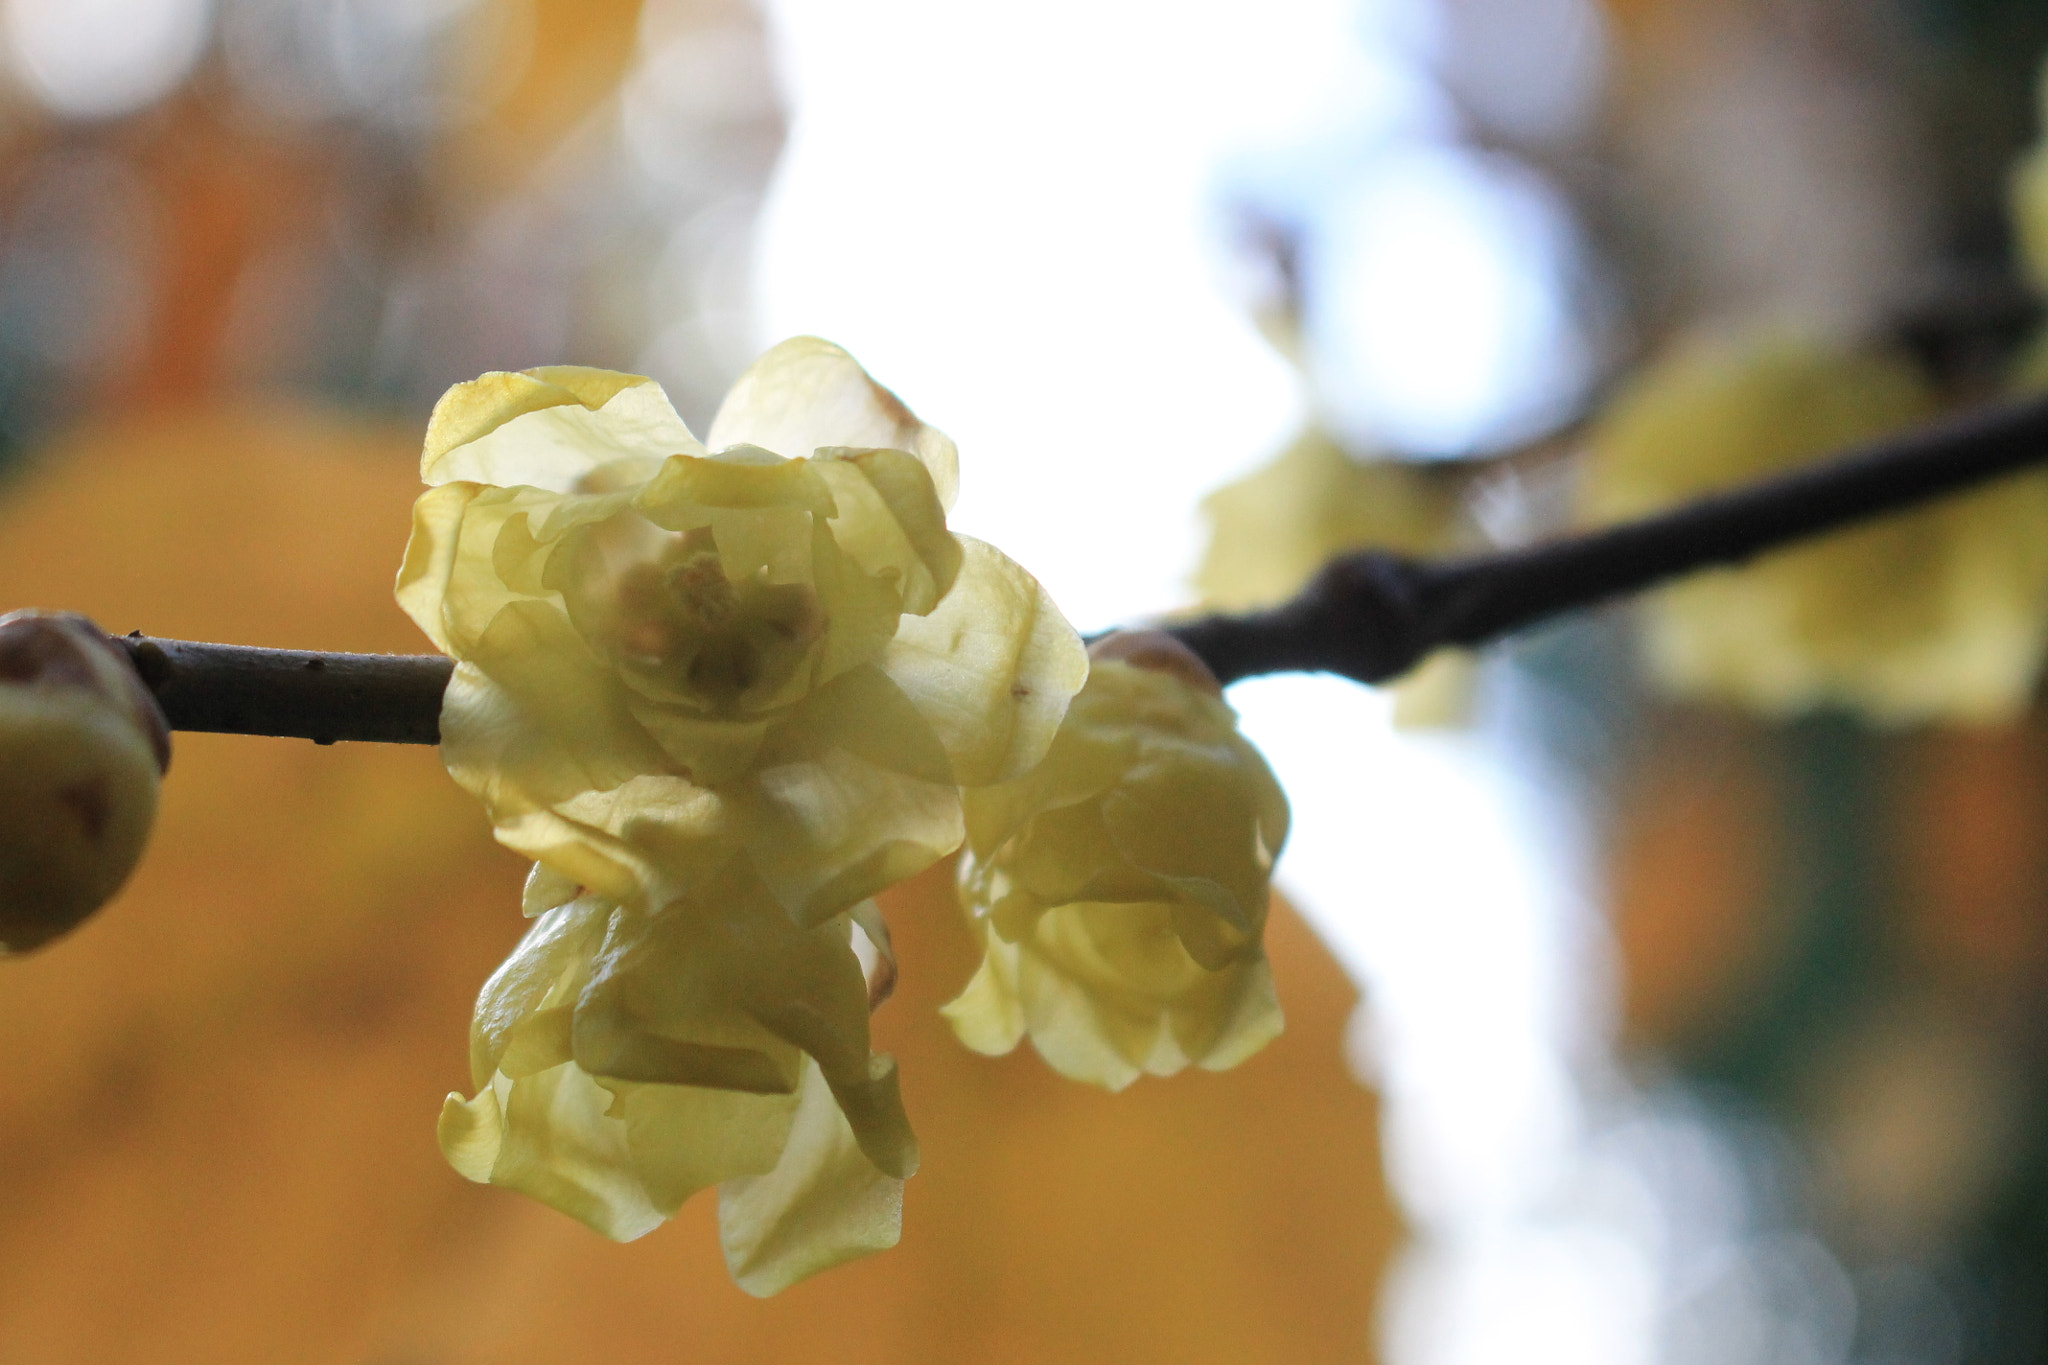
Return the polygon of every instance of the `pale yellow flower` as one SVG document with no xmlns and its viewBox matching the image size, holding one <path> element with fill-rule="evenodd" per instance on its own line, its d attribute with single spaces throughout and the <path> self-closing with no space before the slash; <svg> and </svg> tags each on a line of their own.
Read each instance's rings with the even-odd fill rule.
<svg viewBox="0 0 2048 1365">
<path fill-rule="evenodd" d="M 869 990 L 851 941 L 855 917 L 880 930 L 871 905 L 801 928 L 738 861 L 694 894 L 650 913 L 580 894 L 540 866 L 529 883 L 529 909 L 540 912 L 531 932 L 481 992 L 472 1029 L 473 1100 L 449 1095 L 439 1128 L 443 1151 L 465 1177 L 524 1191 L 620 1241 L 649 1232 L 698 1190 L 719 1185 L 721 1235 L 734 1278 L 751 1293 L 770 1294 L 820 1269 L 895 1244 L 900 1221 L 901 1183 L 917 1166 L 917 1147 L 899 1099 L 894 1063 L 869 1051 Z"/>
<path fill-rule="evenodd" d="M 1212 533 L 1194 582 L 1207 608 L 1247 612 L 1291 599 L 1332 557 L 1374 548 L 1419 557 L 1471 548 L 1478 540 L 1454 481 L 1441 469 L 1389 459 L 1354 460 L 1322 429 L 1311 428 L 1271 462 L 1251 474 L 1208 495 L 1202 505 Z M 1396 723 L 1404 727 L 1455 726 L 1467 721 L 1476 684 L 1475 660 L 1467 650 L 1445 649 L 1436 651 L 1393 685 Z"/>
<path fill-rule="evenodd" d="M 431 420 L 421 469 L 426 483 L 397 591 L 401 605 L 458 665 L 442 707 L 442 752 L 453 776 L 483 800 L 501 841 L 604 897 L 642 909 L 665 906 L 740 857 L 792 915 L 816 923 L 946 855 L 963 837 L 957 786 L 1004 780 L 1037 761 L 1086 670 L 1080 642 L 1035 580 L 997 550 L 947 531 L 943 508 L 954 483 L 955 448 L 829 342 L 799 337 L 767 352 L 726 398 L 704 447 L 685 428 L 656 384 L 636 376 L 565 367 L 487 376 L 449 391 Z"/>
<path fill-rule="evenodd" d="M 1271 606 L 1292 597 L 1328 560 L 1343 553 L 1370 548 L 1416 555 L 1441 553 L 1472 543 L 1456 486 L 1441 470 L 1393 460 L 1354 460 L 1324 431 L 1312 427 L 1268 465 L 1208 495 L 1202 504 L 1212 535 L 1194 582 L 1206 606 L 1231 612 Z"/>
<path fill-rule="evenodd" d="M 1054 1070 L 1119 1090 L 1144 1073 L 1170 1074 L 1191 1063 L 1217 1071 L 1237 1064 L 1280 1033 L 1282 1020 L 1262 942 L 1272 865 L 1286 834 L 1285 798 L 1260 754 L 1237 733 L 1235 718 L 1201 663 L 1165 636 L 1137 633 L 1097 643 L 1093 667 L 1043 763 L 1019 779 L 967 793 L 968 847 L 961 864 L 962 900 L 984 943 L 985 958 L 966 990 L 944 1010 L 962 1042 L 983 1053 L 1007 1053 L 1026 1035 Z"/>
<path fill-rule="evenodd" d="M 2048 295 L 2048 66 L 2044 66 L 2037 90 L 2037 116 L 2044 133 L 2014 167 L 2010 184 L 2010 200 L 2015 239 L 2021 268 L 2036 290 Z"/>
<path fill-rule="evenodd" d="M 2043 133 L 2013 167 L 2008 194 L 2014 241 L 2021 273 L 2037 294 L 2048 295 L 2048 66 L 2044 66 L 2037 90 L 2038 117 Z M 2048 390 L 2048 328 L 2043 328 L 2022 350 L 2013 369 L 2012 382 L 2016 390 L 2029 393 Z"/>
<path fill-rule="evenodd" d="M 2048 476 L 2033 473 L 1762 557 L 1748 567 L 1699 573 L 1646 600 L 1643 639 L 1652 673 L 1675 690 L 1785 715 L 1830 703 L 1852 706 L 1882 722 L 2011 720 L 2029 703 L 2048 639 Z M 1582 504 L 1590 520 L 1604 522 L 1634 517 L 1821 458 L 1934 415 L 1936 398 L 1907 363 L 1783 331 L 1771 331 L 1696 343 L 1645 372 L 1618 398 L 1593 435 Z"/>
<path fill-rule="evenodd" d="M 156 811 L 160 778 L 170 756 L 168 730 L 154 700 L 116 647 L 86 618 L 64 613 L 17 611 L 0 618 L 0 954 L 28 951 L 68 931 L 110 899 L 130 875 L 145 846 Z"/>
</svg>

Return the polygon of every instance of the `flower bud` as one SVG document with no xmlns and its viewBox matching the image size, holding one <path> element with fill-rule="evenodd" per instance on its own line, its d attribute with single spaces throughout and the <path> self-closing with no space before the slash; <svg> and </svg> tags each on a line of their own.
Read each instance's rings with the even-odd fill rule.
<svg viewBox="0 0 2048 1365">
<path fill-rule="evenodd" d="M 1092 668 L 1042 763 L 1018 779 L 966 792 L 968 847 L 960 866 L 962 902 L 984 946 L 977 975 L 943 1011 L 965 1045 L 990 1055 L 1008 1052 L 1027 1036 L 1052 1068 L 1073 1078 L 1120 1090 L 1145 1073 L 1168 1075 L 1190 1064 L 1215 1071 L 1236 1065 L 1280 1033 L 1281 1017 L 1262 943 L 1270 872 L 1287 830 L 1286 798 L 1259 754 L 1241 735 L 1213 674 L 1186 646 L 1158 632 L 1118 632 L 1091 645 Z"/>
<path fill-rule="evenodd" d="M 118 647 L 83 616 L 30 610 L 0 616 L 0 953 L 26 952 L 72 929 L 112 896 L 126 880 L 140 856 L 155 814 L 160 777 L 169 760 L 169 729 L 155 702 Z"/>
</svg>

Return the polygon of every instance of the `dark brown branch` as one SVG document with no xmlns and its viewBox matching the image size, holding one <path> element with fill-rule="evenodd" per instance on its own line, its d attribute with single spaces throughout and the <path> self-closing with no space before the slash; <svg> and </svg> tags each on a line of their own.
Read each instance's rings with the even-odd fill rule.
<svg viewBox="0 0 2048 1365">
<path fill-rule="evenodd" d="M 1669 512 L 1546 545 L 1431 563 L 1368 551 L 1331 561 L 1296 599 L 1270 611 L 1198 619 L 1168 627 L 1227 681 L 1283 671 L 1328 671 L 1371 683 L 1398 676 L 1438 646 L 1475 646 L 1571 610 L 1588 607 L 1699 568 L 1740 563 L 1765 550 L 1953 493 L 2048 460 L 2048 397 L 1981 408 L 1768 481 L 1692 502 Z"/>
<path fill-rule="evenodd" d="M 1553 543 L 1454 560 L 1425 562 L 1370 551 L 1333 560 L 1295 600 L 1267 612 L 1203 617 L 1167 627 L 1227 682 L 1264 673 L 1322 670 L 1373 683 L 1399 675 L 1438 646 L 1476 646 L 1557 615 L 1624 595 L 1691 570 L 1741 562 L 1765 550 L 1940 497 L 2048 460 L 2048 397 L 1980 409 L 1775 479 L 1685 505 L 1671 512 Z M 149 638 L 138 635 L 121 639 L 175 729 L 341 740 L 437 743 L 440 700 L 453 666 L 441 656 L 323 654 Z"/>
<path fill-rule="evenodd" d="M 453 670 L 452 660 L 440 655 L 371 655 L 270 649 L 146 637 L 139 633 L 119 639 L 175 730 L 307 738 L 324 744 L 342 740 L 438 744 L 440 700 Z"/>
</svg>

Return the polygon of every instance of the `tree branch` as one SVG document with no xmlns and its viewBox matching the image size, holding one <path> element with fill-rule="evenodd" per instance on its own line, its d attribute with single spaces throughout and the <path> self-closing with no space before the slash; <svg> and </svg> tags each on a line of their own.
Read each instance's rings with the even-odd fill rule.
<svg viewBox="0 0 2048 1365">
<path fill-rule="evenodd" d="M 1197 618 L 1164 627 L 1203 658 L 1223 682 L 1274 672 L 1327 671 L 1372 684 L 1397 676 L 1438 646 L 1477 646 L 1565 612 L 1615 598 L 1696 569 L 1737 563 L 1800 539 L 1914 506 L 2037 464 L 2048 464 L 2048 396 L 1978 409 L 1762 483 L 1700 500 L 1656 516 L 1537 546 L 1444 561 L 1419 561 L 1373 551 L 1333 559 L 1294 600 L 1268 611 Z M 356 655 L 266 649 L 152 638 L 138 634 L 119 639 L 175 729 L 335 740 L 436 743 L 441 697 L 454 665 L 441 655 Z"/>
<path fill-rule="evenodd" d="M 440 701 L 455 665 L 443 655 L 372 655 L 271 649 L 147 637 L 138 632 L 114 641 L 124 647 L 174 730 L 306 738 L 325 744 L 342 740 L 438 744 Z"/>
<path fill-rule="evenodd" d="M 1587 607 L 1701 568 L 1742 563 L 1760 553 L 1864 520 L 1900 511 L 2048 461 L 2048 396 L 1979 408 L 1791 473 L 1588 534 L 1519 549 L 1441 561 L 1419 561 L 1371 551 L 1331 561 L 1295 599 L 1267 611 L 1206 617 L 1165 627 L 1206 661 L 1223 682 L 1277 671 L 1328 671 L 1373 684 L 1400 675 L 1438 646 L 1477 646 L 1571 610 Z"/>
</svg>

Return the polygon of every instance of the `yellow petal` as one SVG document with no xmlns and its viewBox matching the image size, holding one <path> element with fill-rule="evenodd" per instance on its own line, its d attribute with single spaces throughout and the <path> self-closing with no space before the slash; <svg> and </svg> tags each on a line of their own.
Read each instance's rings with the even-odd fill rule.
<svg viewBox="0 0 2048 1365">
<path fill-rule="evenodd" d="M 577 898 L 583 892 L 580 884 L 537 861 L 532 867 L 522 890 L 521 909 L 526 917 L 533 918 Z"/>
<path fill-rule="evenodd" d="M 727 1181 L 720 1189 L 720 1234 L 730 1272 L 741 1287 L 754 1295 L 768 1297 L 819 1271 L 895 1245 L 900 1235 L 902 1182 L 881 1173 L 866 1159 L 815 1066 L 806 1069 L 799 1110 L 781 1158 L 769 1174 Z"/>
<path fill-rule="evenodd" d="M 701 454 L 703 449 L 676 414 L 659 386 L 643 377 L 571 366 L 519 373 L 494 372 L 450 389 L 438 403 L 430 420 L 422 461 L 422 479 L 432 486 L 462 480 L 502 486 L 525 485 L 561 492 L 571 491 L 608 466 L 622 467 L 621 480 L 635 481 L 649 476 L 657 462 L 672 454 Z"/>
<path fill-rule="evenodd" d="M 973 1051 L 992 1056 L 1006 1055 L 1025 1037 L 1024 1012 L 1014 990 L 1016 946 L 991 936 L 985 956 L 966 988 L 940 1010 L 961 1042 Z M 1000 958 L 1008 958 L 1006 965 L 997 965 Z"/>
<path fill-rule="evenodd" d="M 475 1183 L 489 1183 L 492 1169 L 496 1164 L 503 1137 L 502 1115 L 495 1090 L 486 1085 L 474 1099 L 466 1100 L 458 1093 L 447 1095 L 437 1126 L 437 1138 L 446 1160 L 463 1177 Z"/>
<path fill-rule="evenodd" d="M 503 1113 L 498 1151 L 489 1173 L 489 1182 L 535 1197 L 615 1240 L 630 1241 L 657 1227 L 670 1212 L 655 1205 L 632 1158 L 626 1123 L 608 1114 L 614 1097 L 571 1062 L 515 1081 L 501 1076 L 493 1082 Z M 457 1148 L 467 1160 L 468 1148 Z"/>
<path fill-rule="evenodd" d="M 1068 704 L 1088 677 L 1087 656 L 1078 636 L 1035 578 L 992 546 L 960 536 L 965 558 L 952 589 L 929 615 L 904 617 L 880 664 L 931 725 L 951 759 L 957 781 L 977 787 L 1024 773 L 1044 756 Z"/>
<path fill-rule="evenodd" d="M 471 1066 L 473 1082 L 481 1087 L 502 1065 L 515 1033 L 542 1012 L 572 1007 L 588 978 L 591 959 L 604 935 L 612 912 L 609 907 L 589 899 L 565 904 L 539 916 L 507 960 L 490 977 L 480 993 L 471 1025 Z M 532 1072 L 570 1059 L 566 1047 L 543 1065 L 503 1066 L 509 1072 Z"/>
<path fill-rule="evenodd" d="M 715 450 L 748 443 L 793 458 L 804 458 L 825 447 L 882 448 L 904 451 L 917 457 L 929 471 L 941 505 L 950 509 L 957 491 L 957 449 L 947 436 L 917 419 L 895 394 L 874 381 L 844 349 L 813 336 L 787 339 L 761 356 L 728 393 L 711 427 L 707 444 Z"/>
<path fill-rule="evenodd" d="M 920 871 L 957 848 L 964 835 L 958 789 L 890 771 L 840 749 L 828 748 L 792 757 L 760 771 L 748 785 L 732 793 L 735 816 L 754 868 L 788 912 L 804 923 L 817 923 Z"/>
<path fill-rule="evenodd" d="M 897 451 L 827 449 L 813 465 L 832 491 L 837 510 L 831 520 L 836 542 L 868 575 L 888 575 L 898 588 L 903 612 L 927 614 L 951 588 L 960 570 L 963 552 L 959 539 L 946 529 L 945 514 L 927 469 L 915 459 Z"/>
<path fill-rule="evenodd" d="M 412 527 L 394 593 L 399 604 L 442 653 L 452 652 L 453 646 L 443 618 L 445 597 L 460 545 L 460 531 L 469 504 L 482 489 L 476 484 L 458 483 L 430 489 L 415 501 Z"/>
<path fill-rule="evenodd" d="M 623 1118 L 631 1160 L 656 1208 L 671 1216 L 690 1196 L 719 1183 L 772 1171 L 785 1148 L 798 1112 L 798 1094 L 766 1095 L 674 1085 L 636 1085 L 624 1089 Z"/>
<path fill-rule="evenodd" d="M 967 990 L 944 1010 L 959 1037 L 976 1051 L 1007 1051 L 1024 1035 L 1060 1073 L 1118 1090 L 1145 1073 L 1170 1074 L 1192 1063 L 1216 1069 L 1241 1061 L 1279 1032 L 1280 1019 L 1261 945 L 1271 867 L 1286 834 L 1286 802 L 1261 756 L 1236 733 L 1235 718 L 1222 701 L 1175 669 L 1144 667 L 1133 661 L 1099 656 L 1042 765 L 1020 779 L 964 793 L 973 844 L 960 869 L 962 901 L 983 938 L 984 961 Z"/>
</svg>

